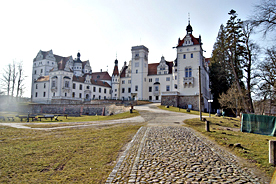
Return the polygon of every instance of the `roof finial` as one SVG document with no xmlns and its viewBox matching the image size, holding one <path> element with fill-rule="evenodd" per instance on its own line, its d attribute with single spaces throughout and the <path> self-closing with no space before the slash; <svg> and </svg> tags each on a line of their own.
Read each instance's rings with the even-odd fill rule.
<svg viewBox="0 0 276 184">
<path fill-rule="evenodd" d="M 188 24 L 190 24 L 190 13 L 188 13 Z"/>
</svg>

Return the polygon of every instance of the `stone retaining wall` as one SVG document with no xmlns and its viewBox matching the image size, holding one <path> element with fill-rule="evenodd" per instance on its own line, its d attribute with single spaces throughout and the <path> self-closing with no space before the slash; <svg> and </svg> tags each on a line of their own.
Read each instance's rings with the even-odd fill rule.
<svg viewBox="0 0 276 184">
<path fill-rule="evenodd" d="M 163 95 L 161 99 L 161 105 L 167 105 L 171 106 L 178 107 L 186 109 L 188 108 L 188 105 L 192 105 L 192 110 L 199 110 L 199 108 L 198 95 L 187 96 L 173 95 Z"/>
</svg>

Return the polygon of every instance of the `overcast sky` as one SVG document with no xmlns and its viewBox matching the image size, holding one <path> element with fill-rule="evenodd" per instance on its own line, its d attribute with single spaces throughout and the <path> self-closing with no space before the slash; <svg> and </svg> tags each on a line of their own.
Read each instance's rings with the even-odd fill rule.
<svg viewBox="0 0 276 184">
<path fill-rule="evenodd" d="M 186 33 L 186 27 L 188 23 L 188 13 L 190 13 L 190 18 L 193 29 L 193 35 L 197 37 L 201 35 L 206 57 L 211 57 L 212 50 L 220 25 L 225 24 L 229 18 L 228 12 L 232 9 L 236 10 L 240 19 L 245 20 L 253 13 L 254 5 L 259 3 L 259 0 L 9 0 L 0 2 L 0 16 L 1 30 L 0 38 L 1 60 L 1 69 L 14 60 L 18 62 L 23 61 L 25 74 L 28 76 L 25 82 L 24 96 L 30 97 L 32 64 L 33 60 L 36 56 L 39 50 L 46 51 L 52 49 L 54 54 L 62 56 L 72 56 L 76 58 L 78 50 L 81 54 L 81 60 L 89 60 L 92 67 L 92 72 L 104 71 L 108 70 L 111 75 L 114 66 L 114 62 L 116 55 L 119 62 L 119 68 L 121 68 L 124 61 L 128 62 L 131 58 L 131 46 L 144 45 L 149 48 L 149 63 L 154 63 L 159 62 L 162 54 L 168 62 L 176 59 L 176 52 L 172 47 L 176 46 L 179 36 L 182 40 Z"/>
</svg>

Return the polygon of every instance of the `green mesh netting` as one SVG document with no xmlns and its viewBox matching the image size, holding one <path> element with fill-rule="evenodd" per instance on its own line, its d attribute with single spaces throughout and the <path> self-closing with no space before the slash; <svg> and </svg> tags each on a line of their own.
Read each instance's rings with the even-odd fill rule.
<svg viewBox="0 0 276 184">
<path fill-rule="evenodd" d="M 258 134 L 274 136 L 276 135 L 276 117 L 272 116 L 259 115 L 247 114 L 242 114 L 241 123 L 241 131 L 244 132 L 254 133 Z"/>
</svg>

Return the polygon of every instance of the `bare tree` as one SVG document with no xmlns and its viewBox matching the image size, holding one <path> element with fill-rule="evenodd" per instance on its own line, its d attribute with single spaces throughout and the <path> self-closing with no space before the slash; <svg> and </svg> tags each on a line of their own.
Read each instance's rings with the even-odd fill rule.
<svg viewBox="0 0 276 184">
<path fill-rule="evenodd" d="M 231 86 L 232 87 L 228 89 L 226 93 L 222 93 L 219 98 L 218 100 L 222 108 L 226 108 L 231 109 L 233 113 L 237 115 L 242 111 L 243 107 L 243 105 L 242 98 L 244 98 L 244 95 L 243 97 L 241 96 L 235 83 Z M 236 113 L 235 111 L 236 109 Z"/>
<path fill-rule="evenodd" d="M 245 48 L 243 56 L 242 65 L 244 71 L 244 75 L 246 82 L 246 89 L 247 87 L 246 96 L 248 101 L 248 105 L 250 112 L 254 113 L 254 107 L 253 105 L 251 93 L 252 93 L 252 88 L 256 85 L 253 80 L 259 75 L 255 72 L 254 72 L 256 68 L 253 67 L 257 66 L 255 64 L 258 59 L 258 55 L 260 51 L 260 47 L 252 40 L 251 36 L 254 32 L 254 25 L 249 21 L 245 21 L 244 20 L 242 29 L 243 33 L 244 44 Z"/>
<path fill-rule="evenodd" d="M 23 82 L 25 78 L 23 71 L 23 65 L 21 61 L 18 65 L 18 78 L 17 83 L 16 96 L 18 99 L 18 96 L 22 96 Z"/>
<path fill-rule="evenodd" d="M 276 73 L 276 47 L 272 47 L 272 48 L 266 50 L 266 56 L 264 60 L 261 64 L 260 62 L 259 68 L 261 71 L 261 78 L 262 82 L 260 82 L 259 86 L 260 92 L 260 96 L 264 97 L 264 99 L 270 99 L 274 105 L 275 103 L 276 105 L 276 100 L 275 102 L 276 96 L 276 77 L 275 79 Z"/>
<path fill-rule="evenodd" d="M 9 97 L 11 90 L 11 80 L 12 76 L 11 78 L 12 72 L 12 65 L 10 64 L 8 64 L 6 68 L 3 69 L 3 73 L 1 79 L 2 85 L 3 83 L 3 88 L 6 92 Z"/>
<path fill-rule="evenodd" d="M 276 1 L 274 0 L 261 0 L 259 4 L 255 6 L 254 14 L 255 15 L 251 17 L 251 20 L 254 25 L 259 27 L 260 26 L 262 27 L 261 31 L 265 34 L 263 35 L 266 36 L 268 32 L 272 32 L 275 29 L 276 25 Z"/>
<path fill-rule="evenodd" d="M 16 80 L 18 73 L 16 70 L 16 64 L 17 63 L 13 62 L 12 67 L 11 80 L 12 78 L 11 82 L 12 86 L 11 87 L 11 96 L 13 97 L 14 96 L 14 92 L 15 88 Z"/>
</svg>

